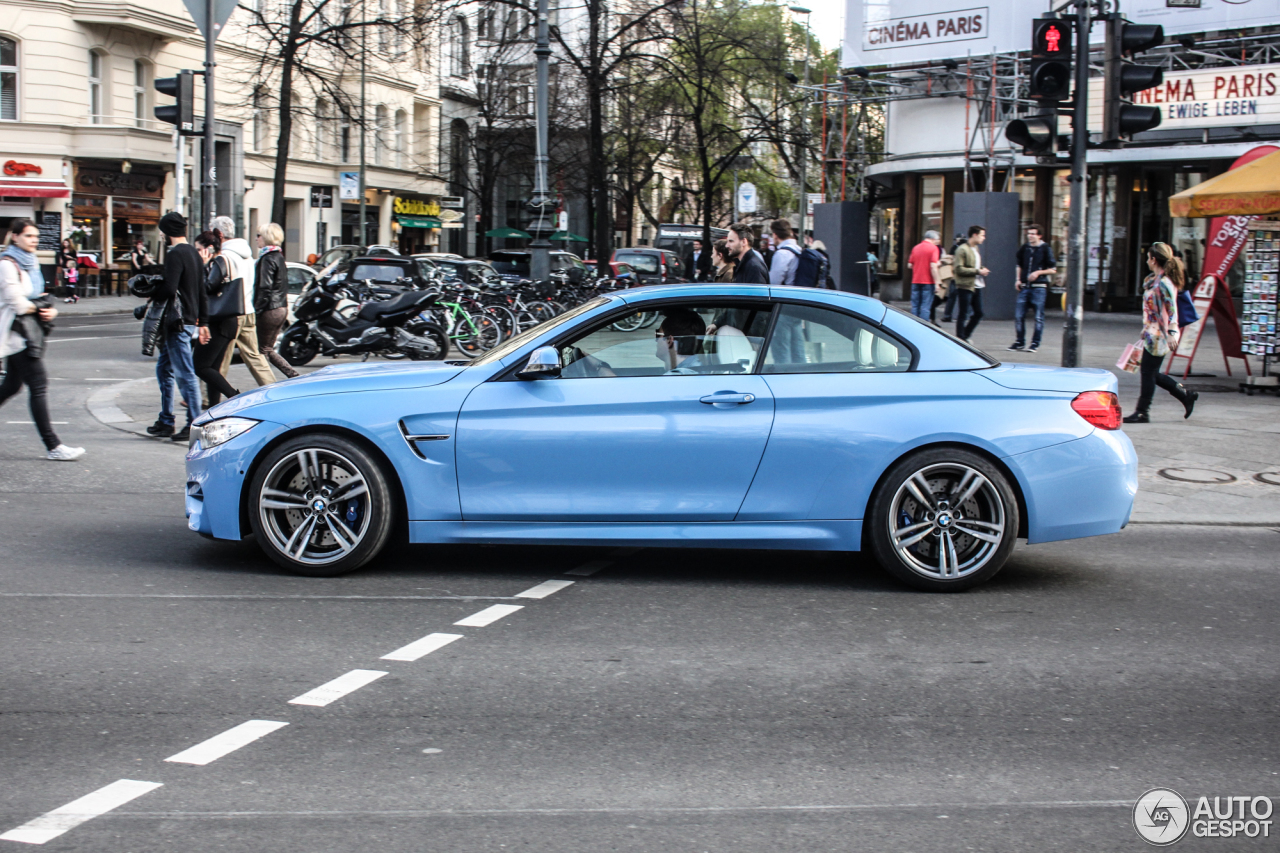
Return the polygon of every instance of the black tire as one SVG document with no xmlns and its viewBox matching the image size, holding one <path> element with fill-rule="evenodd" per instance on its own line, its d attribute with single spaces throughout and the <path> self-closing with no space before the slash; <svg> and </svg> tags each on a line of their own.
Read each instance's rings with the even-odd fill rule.
<svg viewBox="0 0 1280 853">
<path fill-rule="evenodd" d="M 277 345 L 277 351 L 290 365 L 295 367 L 305 365 L 314 359 L 319 351 L 319 346 L 312 341 L 305 330 L 301 330 L 290 335 L 288 331 L 281 338 Z"/>
<path fill-rule="evenodd" d="M 864 523 L 865 537 L 876 560 L 895 578 L 918 589 L 934 592 L 954 592 L 969 589 L 990 579 L 1003 567 L 1014 548 L 1020 520 L 1016 496 L 1006 476 L 984 456 L 962 448 L 939 448 L 920 451 L 903 458 L 891 468 L 872 498 Z"/>
<path fill-rule="evenodd" d="M 353 571 L 376 557 L 390 539 L 397 512 L 387 479 L 377 461 L 358 444 L 338 436 L 316 433 L 295 437 L 276 447 L 258 464 L 250 483 L 248 514 L 257 543 L 278 564 L 296 574 L 314 577 L 333 577 Z"/>
</svg>

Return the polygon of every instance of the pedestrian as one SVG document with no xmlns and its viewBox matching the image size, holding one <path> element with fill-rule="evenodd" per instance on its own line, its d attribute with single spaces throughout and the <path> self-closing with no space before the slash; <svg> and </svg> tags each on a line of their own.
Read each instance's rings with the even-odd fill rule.
<svg viewBox="0 0 1280 853">
<path fill-rule="evenodd" d="M 941 238 L 937 231 L 927 230 L 922 241 L 911 250 L 908 260 L 908 266 L 911 270 L 911 292 L 910 297 L 911 313 L 918 318 L 927 319 L 931 314 L 935 288 L 940 284 L 939 272 L 941 255 L 940 245 Z"/>
<path fill-rule="evenodd" d="M 65 288 L 66 284 L 66 280 L 65 271 L 67 267 L 68 260 L 75 261 L 77 257 L 77 252 L 74 244 L 70 238 L 65 238 L 61 242 L 55 256 L 56 275 L 58 280 Z"/>
<path fill-rule="evenodd" d="M 1185 267 L 1166 243 L 1156 241 L 1146 251 L 1146 260 L 1150 273 L 1143 281 L 1143 326 L 1141 338 L 1142 350 L 1140 366 L 1140 394 L 1134 413 L 1124 418 L 1124 423 L 1149 423 L 1149 411 L 1157 384 L 1184 405 L 1184 419 L 1189 418 L 1199 396 L 1198 392 L 1190 390 L 1160 370 L 1165 357 L 1176 348 L 1180 334 L 1178 318 L 1177 294 L 1185 288 Z"/>
<path fill-rule="evenodd" d="M 726 241 L 722 239 L 715 242 L 713 246 L 713 261 L 715 270 L 714 281 L 718 283 L 733 283 L 736 266 L 729 254 Z"/>
<path fill-rule="evenodd" d="M 726 239 L 726 247 L 735 264 L 734 283 L 757 284 L 769 284 L 769 270 L 760 254 L 752 249 L 753 235 L 751 227 L 744 223 L 735 223 L 729 226 L 729 233 Z"/>
<path fill-rule="evenodd" d="M 240 393 L 227 380 L 218 369 L 224 354 L 235 338 L 239 317 L 236 313 L 218 317 L 210 317 L 198 328 L 198 341 L 194 348 L 193 359 L 196 374 L 208 387 L 209 407 L 217 406 L 223 396 L 230 398 Z M 218 231 L 204 231 L 196 238 L 195 245 L 204 266 L 204 286 L 207 297 L 220 293 L 233 281 L 232 260 L 221 252 L 222 238 Z"/>
<path fill-rule="evenodd" d="M 284 234 L 280 224 L 268 223 L 259 228 L 257 239 L 259 254 L 256 269 L 256 286 L 254 307 L 257 314 L 257 333 L 260 350 L 270 363 L 282 371 L 287 378 L 298 377 L 298 373 L 275 349 L 276 340 L 287 321 L 288 308 L 287 269 L 281 249 Z"/>
<path fill-rule="evenodd" d="M 17 218 L 11 221 L 7 246 L 0 255 L 0 357 L 7 357 L 7 370 L 0 385 L 0 405 L 16 394 L 25 384 L 28 390 L 30 414 L 46 447 L 46 458 L 55 461 L 70 461 L 83 456 L 85 449 L 63 445 L 53 429 L 47 406 L 48 381 L 43 359 L 43 337 L 46 331 L 41 324 L 51 324 L 58 312 L 46 290 L 46 284 L 36 256 L 40 233 L 39 228 L 30 218 Z"/>
<path fill-rule="evenodd" d="M 700 265 L 703 249 L 703 244 L 700 239 L 694 238 L 691 242 L 689 250 L 685 253 L 684 263 L 686 275 L 690 281 L 699 281 L 704 279 Z"/>
<path fill-rule="evenodd" d="M 130 254 L 130 264 L 134 275 L 144 272 L 146 267 L 153 265 L 155 262 L 146 247 L 142 236 L 138 235 L 135 239 L 134 246 Z"/>
<path fill-rule="evenodd" d="M 1057 274 L 1056 261 L 1051 246 L 1043 240 L 1043 228 L 1037 224 L 1031 224 L 1026 229 L 1027 242 L 1018 250 L 1017 257 L 1015 316 L 1015 328 L 1016 340 L 1007 350 L 1020 351 L 1025 347 L 1025 315 L 1029 306 L 1034 309 L 1035 315 L 1033 337 L 1028 352 L 1034 353 L 1039 350 L 1044 326 L 1045 307 L 1050 276 Z"/>
<path fill-rule="evenodd" d="M 985 229 L 977 224 L 968 228 L 968 239 L 957 248 L 953 264 L 958 295 L 956 309 L 957 338 L 968 341 L 976 327 L 983 317 L 981 292 L 985 285 L 985 276 L 989 275 L 989 269 L 983 266 L 979 247 L 985 239 Z"/>
<path fill-rule="evenodd" d="M 948 290 L 942 320 L 944 324 L 952 322 L 956 302 L 958 298 L 959 289 L 955 286 L 954 266 L 949 281 Z M 954 257 L 960 246 L 966 242 L 965 236 L 957 232 L 949 252 L 954 264 Z"/>
<path fill-rule="evenodd" d="M 188 441 L 191 421 L 201 414 L 201 398 L 193 361 L 192 348 L 200 327 L 204 325 L 207 306 L 200 255 L 186 238 L 187 220 L 179 212 L 171 211 L 160 218 L 159 227 L 167 242 L 162 279 L 151 301 L 171 305 L 172 316 L 166 311 L 160 342 L 156 370 L 161 399 L 161 408 L 156 422 L 145 431 L 155 437 L 169 437 L 176 442 Z M 184 428 L 175 432 L 175 420 L 172 395 L 175 381 L 187 409 L 187 422 Z"/>
<path fill-rule="evenodd" d="M 777 244 L 770 270 L 769 283 L 776 286 L 795 286 L 801 253 L 793 233 L 791 223 L 785 219 L 776 219 L 769 226 Z M 791 364 L 806 364 L 802 317 L 783 311 L 775 321 L 772 347 L 776 359 Z"/>
<path fill-rule="evenodd" d="M 236 334 L 231 345 L 227 347 L 218 370 L 223 377 L 227 377 L 233 352 L 237 347 L 240 351 L 241 359 L 258 385 L 262 386 L 275 382 L 276 378 L 267 359 L 261 353 L 258 339 L 254 289 L 256 274 L 255 253 L 246 240 L 235 236 L 235 223 L 229 216 L 218 216 L 211 221 L 211 230 L 218 232 L 222 239 L 222 257 L 229 262 L 231 279 L 239 278 L 242 282 L 243 305 L 241 314 L 238 319 Z"/>
<path fill-rule="evenodd" d="M 64 279 L 66 283 L 66 290 L 68 295 L 63 301 L 67 303 L 75 303 L 79 301 L 79 297 L 77 292 L 78 278 L 78 269 L 74 257 L 67 260 L 64 272 Z"/>
</svg>

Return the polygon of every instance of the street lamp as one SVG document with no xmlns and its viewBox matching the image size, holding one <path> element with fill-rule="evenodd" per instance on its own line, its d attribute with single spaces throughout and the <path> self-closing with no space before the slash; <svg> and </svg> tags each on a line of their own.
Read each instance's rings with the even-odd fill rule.
<svg viewBox="0 0 1280 853">
<path fill-rule="evenodd" d="M 805 16 L 804 66 L 805 103 L 802 110 L 799 176 L 799 228 L 798 239 L 800 244 L 804 246 L 804 241 L 807 206 L 807 177 L 806 172 L 807 162 L 808 112 L 810 75 L 809 70 L 811 38 L 811 10 L 802 6 L 793 5 L 788 8 L 793 14 Z"/>
<path fill-rule="evenodd" d="M 546 280 L 550 274 L 550 244 L 548 237 L 552 230 L 546 216 L 554 203 L 548 188 L 548 150 L 549 58 L 551 54 L 549 31 L 549 0 L 537 0 L 536 41 L 535 52 L 536 60 L 535 138 L 535 168 L 533 196 L 528 206 L 536 218 L 530 228 L 533 238 L 530 248 L 530 276 L 536 281 Z"/>
</svg>

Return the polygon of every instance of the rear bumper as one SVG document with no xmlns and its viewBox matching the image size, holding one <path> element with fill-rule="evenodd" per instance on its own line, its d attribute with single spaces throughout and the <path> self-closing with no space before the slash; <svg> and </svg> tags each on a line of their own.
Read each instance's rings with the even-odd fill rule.
<svg viewBox="0 0 1280 853">
<path fill-rule="evenodd" d="M 1137 491 L 1137 456 L 1129 437 L 1122 431 L 1097 430 L 1082 438 L 1006 458 L 1020 482 L 1027 507 L 1029 543 L 1049 542 L 1118 532 L 1128 524 Z"/>
</svg>

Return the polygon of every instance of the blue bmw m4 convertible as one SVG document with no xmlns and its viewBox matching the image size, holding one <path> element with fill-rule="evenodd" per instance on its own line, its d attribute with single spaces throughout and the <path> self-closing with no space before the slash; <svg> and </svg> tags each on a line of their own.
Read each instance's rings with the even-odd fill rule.
<svg viewBox="0 0 1280 853">
<path fill-rule="evenodd" d="M 232 541 L 251 535 L 276 562 L 300 575 L 335 576 L 373 561 L 398 529 L 414 543 L 506 543 L 870 551 L 883 567 L 906 584 L 930 591 L 965 590 L 994 576 L 1021 537 L 1036 543 L 1117 532 L 1127 524 L 1137 488 L 1136 454 L 1121 425 L 1116 378 L 1104 370 L 1004 365 L 880 301 L 834 291 L 737 285 L 652 286 L 599 297 L 511 339 L 471 363 L 341 364 L 239 395 L 198 418 L 187 457 L 186 509 L 191 530 Z"/>
</svg>

